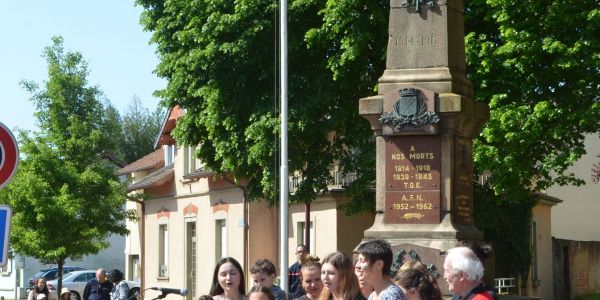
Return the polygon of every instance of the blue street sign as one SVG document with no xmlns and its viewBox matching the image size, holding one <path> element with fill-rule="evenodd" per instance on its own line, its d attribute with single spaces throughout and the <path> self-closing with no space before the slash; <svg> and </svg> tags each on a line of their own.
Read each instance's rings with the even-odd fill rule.
<svg viewBox="0 0 600 300">
<path fill-rule="evenodd" d="M 10 231 L 11 218 L 12 214 L 10 207 L 6 206 L 0 206 L 0 242 L 2 243 L 0 246 L 0 266 L 5 266 L 7 262 L 8 256 L 9 243 Z"/>
</svg>

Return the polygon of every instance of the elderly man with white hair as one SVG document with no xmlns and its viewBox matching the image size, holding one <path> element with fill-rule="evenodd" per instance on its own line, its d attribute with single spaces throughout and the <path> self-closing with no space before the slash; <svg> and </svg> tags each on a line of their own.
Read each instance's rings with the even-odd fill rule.
<svg viewBox="0 0 600 300">
<path fill-rule="evenodd" d="M 466 247 L 459 247 L 448 250 L 444 264 L 444 278 L 448 284 L 450 292 L 454 293 L 453 294 L 452 300 L 498 300 L 493 291 L 489 289 L 483 284 L 481 280 L 484 274 L 484 270 L 483 265 L 479 259 L 472 250 Z"/>
</svg>

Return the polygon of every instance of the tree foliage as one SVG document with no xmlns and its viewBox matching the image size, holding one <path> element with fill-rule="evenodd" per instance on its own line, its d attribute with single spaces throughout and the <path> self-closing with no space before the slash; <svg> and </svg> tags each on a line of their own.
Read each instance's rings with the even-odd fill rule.
<svg viewBox="0 0 600 300">
<path fill-rule="evenodd" d="M 489 102 L 491 110 L 491 117 L 476 144 L 476 162 L 478 170 L 503 170 L 494 174 L 490 183 L 497 193 L 521 193 L 525 190 L 543 190 L 555 184 L 583 184 L 582 180 L 565 170 L 585 153 L 584 134 L 598 133 L 600 129 L 600 103 L 594 100 L 600 93 L 600 35 L 600 8 L 597 0 L 569 1 L 546 1 L 526 2 L 507 0 L 469 0 L 466 43 L 470 77 L 474 84 L 477 100 Z"/>
<path fill-rule="evenodd" d="M 57 263 L 60 271 L 67 258 L 77 260 L 88 254 L 95 254 L 108 246 L 106 239 L 110 234 L 126 234 L 125 219 L 125 187 L 118 179 L 113 165 L 101 158 L 101 154 L 113 146 L 109 136 L 103 131 L 106 127 L 103 105 L 97 100 L 101 94 L 97 87 L 89 86 L 87 79 L 88 72 L 87 65 L 79 52 L 64 52 L 62 38 L 56 36 L 42 54 L 48 65 L 48 80 L 40 86 L 32 81 L 24 81 L 23 85 L 32 95 L 32 100 L 36 107 L 36 115 L 40 132 L 20 131 L 19 136 L 21 159 L 18 171 L 12 182 L 0 191 L 0 201 L 11 206 L 14 212 L 11 229 L 11 247 L 18 253 L 32 257 L 48 263 Z"/>
<path fill-rule="evenodd" d="M 138 4 L 144 7 L 142 22 L 147 29 L 154 32 L 152 40 L 156 43 L 160 59 L 157 74 L 168 79 L 168 85 L 160 94 L 169 106 L 178 105 L 186 109 L 186 114 L 179 122 L 173 134 L 180 143 L 198 145 L 197 154 L 213 170 L 232 173 L 237 179 L 247 178 L 250 197 L 265 197 L 272 200 L 276 193 L 278 120 L 276 87 L 277 54 L 277 10 L 275 2 L 266 0 L 232 1 L 203 0 L 195 1 L 176 0 L 167 2 L 155 0 L 137 0 Z M 369 194 L 367 187 L 372 185 L 374 174 L 374 148 L 368 123 L 358 116 L 357 98 L 373 94 L 377 78 L 383 73 L 387 32 L 388 1 L 322 0 L 295 0 L 289 4 L 289 167 L 290 173 L 301 171 L 302 181 L 293 199 L 300 201 L 311 201 L 317 193 L 326 189 L 332 163 L 339 162 L 345 172 L 359 171 L 360 177 L 356 183 L 364 186 L 355 189 L 357 195 Z M 361 198 L 364 207 L 372 207 L 373 195 Z"/>
<path fill-rule="evenodd" d="M 473 0 L 467 2 L 466 19 L 466 51 L 470 78 L 474 83 L 477 100 L 487 102 L 491 110 L 491 118 L 474 144 L 475 167 L 479 172 L 492 171 L 486 186 L 477 186 L 475 208 L 475 221 L 484 232 L 486 239 L 493 241 L 497 249 L 497 276 L 527 276 L 530 259 L 530 240 L 531 208 L 536 204 L 530 193 L 543 190 L 553 185 L 584 184 L 583 180 L 565 171 L 585 153 L 584 140 L 585 134 L 598 133 L 600 128 L 600 103 L 596 102 L 600 87 L 600 36 L 600 8 L 597 0 L 569 1 L 540 1 L 528 2 L 508 0 Z"/>
<path fill-rule="evenodd" d="M 600 15 L 595 0 L 585 0 L 576 4 L 568 1 L 547 1 L 528 3 L 510 0 L 474 0 L 465 2 L 467 60 L 470 78 L 475 83 L 476 99 L 490 104 L 492 117 L 475 143 L 475 161 L 477 170 L 498 170 L 490 182 L 496 193 L 525 193 L 546 188 L 554 184 L 582 184 L 581 180 L 564 171 L 583 154 L 583 135 L 598 131 L 599 104 L 592 100 L 598 93 L 598 27 Z M 273 196 L 275 187 L 277 118 L 275 103 L 277 9 L 274 2 L 262 0 L 227 2 L 213 0 L 177 1 L 137 0 L 144 9 L 142 22 L 153 34 L 160 58 L 157 74 L 168 79 L 168 87 L 160 92 L 169 105 L 179 104 L 188 111 L 174 132 L 180 142 L 200 145 L 197 155 L 216 171 L 232 171 L 237 177 L 250 177 L 251 195 Z M 323 190 L 329 177 L 328 167 L 339 160 L 346 171 L 359 171 L 361 175 L 356 185 L 350 188 L 356 194 L 367 195 L 374 177 L 373 145 L 367 125 L 357 114 L 357 99 L 372 94 L 384 67 L 389 1 L 339 0 L 293 0 L 289 2 L 290 171 L 302 170 L 304 182 L 297 196 L 302 199 L 311 199 L 317 191 Z M 358 198 L 357 208 L 373 206 L 371 195 Z"/>
<path fill-rule="evenodd" d="M 164 117 L 164 110 L 160 106 L 150 113 L 149 109 L 143 106 L 139 97 L 134 96 L 130 104 L 121 119 L 121 126 L 122 134 L 119 151 L 123 160 L 130 163 L 153 151 L 156 138 Z"/>
</svg>

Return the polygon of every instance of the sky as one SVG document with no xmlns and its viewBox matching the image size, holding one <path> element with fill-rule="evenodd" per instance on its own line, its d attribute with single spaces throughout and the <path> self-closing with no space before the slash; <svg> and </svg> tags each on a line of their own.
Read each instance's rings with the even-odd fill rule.
<svg viewBox="0 0 600 300">
<path fill-rule="evenodd" d="M 155 46 L 149 44 L 151 33 L 144 31 L 138 20 L 143 9 L 134 5 L 134 0 L 110 0 L 94 1 L 72 0 L 0 0 L 0 121 L 16 135 L 15 128 L 30 130 L 37 130 L 34 117 L 34 106 L 30 100 L 31 95 L 20 86 L 21 79 L 32 80 L 40 84 L 47 80 L 47 65 L 45 59 L 41 57 L 43 49 L 51 44 L 52 36 L 63 36 L 65 51 L 80 51 L 88 64 L 89 75 L 88 80 L 89 84 L 98 86 L 105 96 L 122 114 L 131 103 L 133 97 L 137 95 L 145 107 L 154 110 L 160 100 L 152 95 L 154 91 L 166 87 L 166 81 L 157 77 L 153 72 L 158 62 Z"/>
</svg>

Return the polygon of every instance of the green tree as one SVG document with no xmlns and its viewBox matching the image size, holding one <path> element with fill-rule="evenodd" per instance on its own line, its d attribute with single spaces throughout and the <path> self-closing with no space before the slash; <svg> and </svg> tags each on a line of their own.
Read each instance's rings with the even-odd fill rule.
<svg viewBox="0 0 600 300">
<path fill-rule="evenodd" d="M 108 246 L 106 239 L 110 234 L 126 234 L 125 220 L 126 214 L 124 207 L 126 194 L 124 185 L 119 182 L 113 165 L 101 158 L 101 154 L 111 146 L 111 142 L 102 130 L 104 126 L 103 107 L 99 101 L 100 91 L 87 83 L 88 67 L 80 52 L 63 52 L 63 38 L 53 37 L 51 46 L 45 48 L 43 55 L 48 65 L 48 79 L 41 88 L 34 82 L 24 80 L 23 85 L 32 95 L 40 132 L 19 132 L 19 140 L 22 157 L 17 174 L 10 184 L 0 191 L 0 201 L 11 206 L 14 211 L 11 230 L 11 246 L 15 252 L 35 258 L 45 262 L 58 264 L 59 274 L 58 291 L 62 283 L 62 269 L 66 259 L 80 259 L 87 254 L 95 254 Z"/>
<path fill-rule="evenodd" d="M 480 171 L 495 170 L 485 186 L 480 187 L 475 205 L 483 208 L 476 211 L 476 221 L 487 237 L 503 248 L 497 257 L 498 271 L 504 276 L 520 274 L 527 277 L 530 252 L 529 237 L 531 218 L 529 212 L 536 202 L 531 193 L 544 190 L 553 185 L 580 185 L 585 182 L 566 170 L 585 153 L 584 136 L 600 132 L 600 104 L 597 100 L 600 93 L 600 35 L 600 8 L 596 0 L 568 1 L 545 1 L 523 2 L 508 0 L 473 0 L 467 2 L 466 17 L 466 51 L 470 78 L 474 83 L 477 100 L 488 102 L 492 115 L 475 144 L 475 168 Z M 499 228 L 509 229 L 514 235 L 508 235 Z M 520 222 L 514 222 L 516 216 L 521 216 Z"/>
<path fill-rule="evenodd" d="M 277 62 L 275 58 L 277 52 L 276 33 L 278 28 L 275 1 L 255 0 L 239 2 L 208 0 L 192 1 L 178 0 L 166 2 L 155 0 L 137 0 L 145 9 L 141 21 L 147 29 L 154 32 L 152 40 L 156 43 L 161 61 L 157 69 L 158 75 L 168 79 L 168 86 L 159 93 L 169 106 L 180 105 L 187 113 L 179 122 L 173 134 L 180 143 L 198 145 L 197 154 L 214 171 L 231 173 L 236 179 L 245 178 L 249 180 L 247 187 L 250 197 L 265 197 L 272 200 L 276 193 L 278 114 L 275 108 L 278 101 L 275 89 Z M 345 172 L 358 171 L 362 188 L 352 189 L 364 205 L 357 205 L 363 209 L 373 209 L 372 193 L 364 187 L 372 185 L 374 174 L 374 151 L 371 131 L 367 122 L 358 116 L 357 98 L 373 94 L 377 78 L 383 73 L 387 30 L 388 0 L 370 1 L 328 1 L 303 0 L 291 2 L 289 8 L 289 82 L 289 172 L 301 171 L 302 181 L 293 199 L 297 201 L 309 201 L 326 188 L 331 177 L 329 169 L 332 164 L 339 162 Z"/>
<path fill-rule="evenodd" d="M 122 159 L 128 163 L 132 162 L 153 151 L 156 138 L 164 117 L 164 110 L 159 106 L 152 112 L 143 106 L 139 97 L 135 95 L 130 104 L 125 112 L 121 122 L 122 138 L 120 145 L 120 151 Z"/>
<path fill-rule="evenodd" d="M 102 123 L 102 132 L 106 139 L 109 143 L 106 148 L 104 156 L 107 157 L 115 157 L 120 160 L 124 160 L 125 154 L 123 142 L 125 138 L 125 134 L 123 129 L 122 118 L 118 110 L 110 101 L 106 99 L 103 104 Z M 122 161 L 119 163 L 126 163 Z"/>
<path fill-rule="evenodd" d="M 102 119 L 102 131 L 108 141 L 105 157 L 109 157 L 114 160 L 115 156 L 121 163 L 130 163 L 153 151 L 156 137 L 161 126 L 164 116 L 164 111 L 160 105 L 151 113 L 148 108 L 143 106 L 139 97 L 134 95 L 130 104 L 122 116 L 109 100 L 104 100 Z"/>
</svg>

